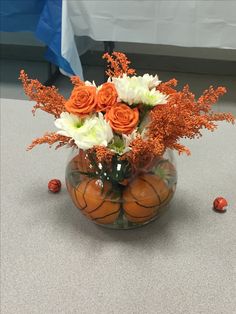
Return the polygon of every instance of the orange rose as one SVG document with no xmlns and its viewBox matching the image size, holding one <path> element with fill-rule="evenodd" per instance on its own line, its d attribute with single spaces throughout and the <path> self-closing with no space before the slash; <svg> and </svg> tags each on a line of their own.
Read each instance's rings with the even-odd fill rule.
<svg viewBox="0 0 236 314">
<path fill-rule="evenodd" d="M 68 101 L 65 103 L 65 107 L 68 112 L 73 114 L 82 116 L 87 115 L 93 112 L 95 112 L 96 104 L 96 87 L 83 85 L 84 86 L 75 86 Z"/>
<path fill-rule="evenodd" d="M 110 108 L 109 112 L 108 110 L 105 116 L 107 121 L 109 121 L 110 124 L 113 130 L 118 133 L 129 134 L 135 129 L 138 123 L 139 119 L 139 112 L 137 108 L 133 109 L 132 109 L 128 106 L 125 104 L 121 103 L 117 103 L 117 104 Z"/>
<path fill-rule="evenodd" d="M 97 111 L 105 111 L 114 105 L 117 101 L 118 94 L 113 83 L 112 83 L 106 82 L 108 83 L 103 84 L 101 88 L 98 92 L 97 97 Z"/>
</svg>

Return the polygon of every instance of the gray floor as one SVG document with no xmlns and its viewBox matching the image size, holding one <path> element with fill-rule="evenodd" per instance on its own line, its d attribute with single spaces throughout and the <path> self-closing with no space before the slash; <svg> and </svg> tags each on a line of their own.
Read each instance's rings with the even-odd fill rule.
<svg viewBox="0 0 236 314">
<path fill-rule="evenodd" d="M 143 69 L 137 69 L 137 74 L 150 73 L 155 74 L 157 73 L 162 81 L 164 81 L 174 77 L 179 81 L 179 88 L 188 83 L 190 86 L 192 91 L 198 96 L 210 85 L 218 86 L 221 85 L 227 87 L 228 93 L 220 100 L 216 106 L 216 110 L 223 111 L 229 111 L 236 115 L 236 76 L 226 76 L 206 74 L 197 74 L 174 72 L 161 72 L 156 69 L 152 71 Z M 48 78 L 48 65 L 44 62 L 30 62 L 19 60 L 0 60 L 1 76 L 0 88 L 1 98 L 20 99 L 27 99 L 23 92 L 21 85 L 18 79 L 20 69 L 24 69 L 28 73 L 30 77 L 39 79 L 42 83 Z M 103 67 L 96 67 L 88 66 L 84 68 L 84 75 L 86 80 L 93 80 L 98 83 L 102 83 L 104 78 L 104 71 Z M 71 85 L 69 80 L 66 76 L 61 75 L 54 84 L 59 88 L 59 90 L 64 96 L 68 97 L 71 90 Z"/>
</svg>

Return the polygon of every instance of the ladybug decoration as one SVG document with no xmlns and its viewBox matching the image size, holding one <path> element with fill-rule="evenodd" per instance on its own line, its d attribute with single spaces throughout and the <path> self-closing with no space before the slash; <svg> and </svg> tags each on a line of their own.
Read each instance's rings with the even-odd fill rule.
<svg viewBox="0 0 236 314">
<path fill-rule="evenodd" d="M 228 205 L 227 200 L 225 198 L 221 197 L 218 197 L 214 200 L 213 205 L 213 209 L 218 212 L 222 213 L 226 212 L 226 208 Z"/>
<path fill-rule="evenodd" d="M 61 189 L 61 181 L 58 179 L 53 179 L 49 181 L 48 184 L 48 190 L 53 193 L 58 193 Z"/>
</svg>

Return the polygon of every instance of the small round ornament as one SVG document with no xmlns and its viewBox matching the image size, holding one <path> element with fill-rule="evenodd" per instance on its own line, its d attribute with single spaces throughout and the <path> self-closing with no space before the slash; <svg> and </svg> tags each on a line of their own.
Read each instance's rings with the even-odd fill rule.
<svg viewBox="0 0 236 314">
<path fill-rule="evenodd" d="M 226 207 L 228 206 L 227 200 L 225 198 L 221 197 L 217 197 L 214 201 L 213 204 L 213 209 L 218 212 L 224 213 L 226 211 Z"/>
<path fill-rule="evenodd" d="M 49 181 L 48 184 L 48 190 L 53 193 L 58 193 L 61 189 L 61 181 L 58 179 L 53 179 Z"/>
</svg>

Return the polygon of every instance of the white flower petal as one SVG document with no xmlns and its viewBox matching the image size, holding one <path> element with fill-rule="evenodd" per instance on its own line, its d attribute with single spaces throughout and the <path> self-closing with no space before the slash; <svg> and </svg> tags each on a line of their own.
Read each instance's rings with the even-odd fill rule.
<svg viewBox="0 0 236 314">
<path fill-rule="evenodd" d="M 59 119 L 55 120 L 55 125 L 60 129 L 57 134 L 59 134 L 71 137 L 75 142 L 78 147 L 84 150 L 91 148 L 95 145 L 107 146 L 110 141 L 111 141 L 113 137 L 113 133 L 111 128 L 108 122 L 104 118 L 103 114 L 100 112 L 98 116 L 94 115 L 84 119 L 78 117 L 69 113 L 62 113 Z"/>
<path fill-rule="evenodd" d="M 166 104 L 167 102 L 168 96 L 162 93 L 154 88 L 153 89 L 149 91 L 149 90 L 143 93 L 141 97 L 141 102 L 146 105 L 155 106 L 159 104 Z"/>
<path fill-rule="evenodd" d="M 64 136 L 71 137 L 70 134 L 69 134 L 65 131 L 60 130 L 62 131 L 57 131 L 56 133 Z"/>
<path fill-rule="evenodd" d="M 87 81 L 83 82 L 85 83 L 85 86 L 92 86 L 97 87 L 95 82 L 93 79 L 93 82 Z"/>
<path fill-rule="evenodd" d="M 148 94 L 150 91 L 152 96 L 153 92 L 154 89 L 156 92 L 156 86 L 160 84 L 162 82 L 158 79 L 158 75 L 153 76 L 148 74 L 144 74 L 143 76 L 135 76 L 129 77 L 125 74 L 124 73 L 123 77 L 116 78 L 112 78 L 112 82 L 113 82 L 116 88 L 118 95 L 118 100 L 126 103 L 130 105 L 134 104 L 138 104 L 142 102 L 144 97 L 143 95 L 150 95 Z"/>
</svg>

